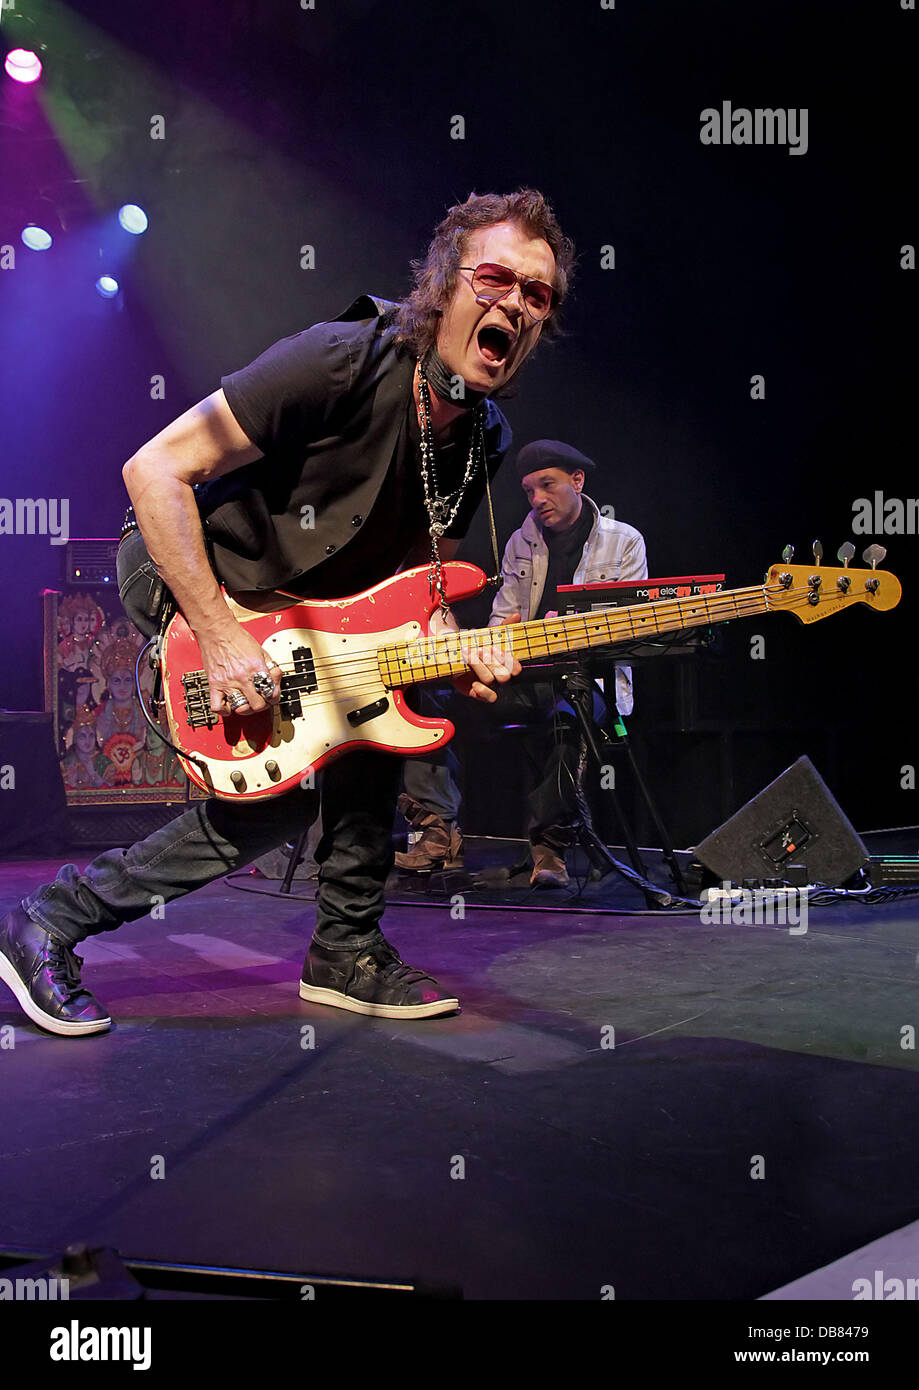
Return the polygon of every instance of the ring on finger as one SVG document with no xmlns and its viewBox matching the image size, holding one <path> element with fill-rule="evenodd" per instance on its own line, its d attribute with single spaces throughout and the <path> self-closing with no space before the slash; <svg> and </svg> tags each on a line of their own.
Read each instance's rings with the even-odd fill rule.
<svg viewBox="0 0 919 1390">
<path fill-rule="evenodd" d="M 230 692 L 227 698 L 232 709 L 236 710 L 249 703 L 248 699 L 242 691 L 235 690 Z"/>
<path fill-rule="evenodd" d="M 253 686 L 259 695 L 263 697 L 269 697 L 275 693 L 275 683 L 272 677 L 265 670 L 260 670 L 253 675 L 252 680 Z"/>
</svg>

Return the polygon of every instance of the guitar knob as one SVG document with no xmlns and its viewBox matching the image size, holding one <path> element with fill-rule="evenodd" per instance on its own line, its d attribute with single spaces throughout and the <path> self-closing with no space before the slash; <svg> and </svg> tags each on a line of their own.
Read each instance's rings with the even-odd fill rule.
<svg viewBox="0 0 919 1390">
<path fill-rule="evenodd" d="M 230 779 L 235 789 L 240 792 L 246 789 L 246 781 L 242 771 L 236 770 L 230 774 Z"/>
<path fill-rule="evenodd" d="M 271 781 L 276 782 L 281 779 L 281 773 L 278 764 L 273 760 L 268 760 L 265 765 L 265 770 Z"/>
<path fill-rule="evenodd" d="M 837 558 L 843 563 L 844 567 L 848 567 L 848 565 L 855 553 L 855 545 L 851 542 L 847 541 L 841 545 L 837 553 Z"/>
<path fill-rule="evenodd" d="M 821 564 L 823 555 L 823 549 L 822 544 L 819 539 L 815 539 L 812 545 L 812 549 L 816 564 L 819 566 Z"/>
<path fill-rule="evenodd" d="M 887 553 L 886 548 L 876 544 L 871 544 L 863 553 L 862 560 L 873 568 L 884 559 Z"/>
<path fill-rule="evenodd" d="M 785 564 L 790 564 L 794 555 L 794 548 L 792 544 L 787 544 L 782 551 L 782 557 Z"/>
</svg>

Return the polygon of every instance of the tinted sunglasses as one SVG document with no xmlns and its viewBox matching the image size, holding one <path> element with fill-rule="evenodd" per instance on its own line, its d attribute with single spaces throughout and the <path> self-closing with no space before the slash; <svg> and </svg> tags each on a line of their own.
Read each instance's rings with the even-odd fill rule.
<svg viewBox="0 0 919 1390">
<path fill-rule="evenodd" d="M 531 316 L 536 319 L 544 319 L 556 305 L 558 298 L 557 291 L 547 283 L 520 275 L 509 267 L 495 263 L 482 263 L 475 267 L 459 266 L 459 270 L 472 271 L 472 287 L 477 298 L 498 302 L 513 290 L 519 283 L 524 304 Z"/>
</svg>

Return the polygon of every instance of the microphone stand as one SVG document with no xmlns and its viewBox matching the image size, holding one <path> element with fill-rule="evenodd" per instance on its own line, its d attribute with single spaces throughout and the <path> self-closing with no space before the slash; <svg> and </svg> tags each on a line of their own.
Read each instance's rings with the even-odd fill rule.
<svg viewBox="0 0 919 1390">
<path fill-rule="evenodd" d="M 613 804 L 622 829 L 632 868 L 615 858 L 594 830 L 589 806 L 584 792 L 583 779 L 587 751 L 592 754 L 598 767 L 603 767 L 599 741 L 612 751 L 614 746 L 606 732 L 598 727 L 593 717 L 593 693 L 597 688 L 595 679 L 580 658 L 577 672 L 562 675 L 560 681 L 566 692 L 580 729 L 582 753 L 577 768 L 575 787 L 578 816 L 572 827 L 576 843 L 580 844 L 595 864 L 602 863 L 641 890 L 649 908 L 664 908 L 674 905 L 673 895 L 651 883 L 647 876 L 635 841 L 614 792 Z"/>
</svg>

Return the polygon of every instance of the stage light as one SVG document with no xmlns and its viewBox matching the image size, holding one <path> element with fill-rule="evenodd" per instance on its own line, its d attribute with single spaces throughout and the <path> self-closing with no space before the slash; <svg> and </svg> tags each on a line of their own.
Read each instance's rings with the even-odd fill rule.
<svg viewBox="0 0 919 1390">
<path fill-rule="evenodd" d="M 119 209 L 118 217 L 119 223 L 125 230 L 133 235 L 139 235 L 146 231 L 148 224 L 147 215 L 141 207 L 135 204 L 126 204 Z"/>
<path fill-rule="evenodd" d="M 48 250 L 52 244 L 52 237 L 46 230 L 33 224 L 28 224 L 21 233 L 21 240 L 27 248 L 36 251 Z"/>
<path fill-rule="evenodd" d="M 96 282 L 95 288 L 102 297 L 110 299 L 118 295 L 119 287 L 118 281 L 114 277 L 107 275 L 102 275 Z"/>
<path fill-rule="evenodd" d="M 9 51 L 5 61 L 5 70 L 8 76 L 15 81 L 22 83 L 32 83 L 38 80 L 42 71 L 42 66 L 41 62 L 35 53 L 31 51 L 17 48 Z"/>
</svg>

